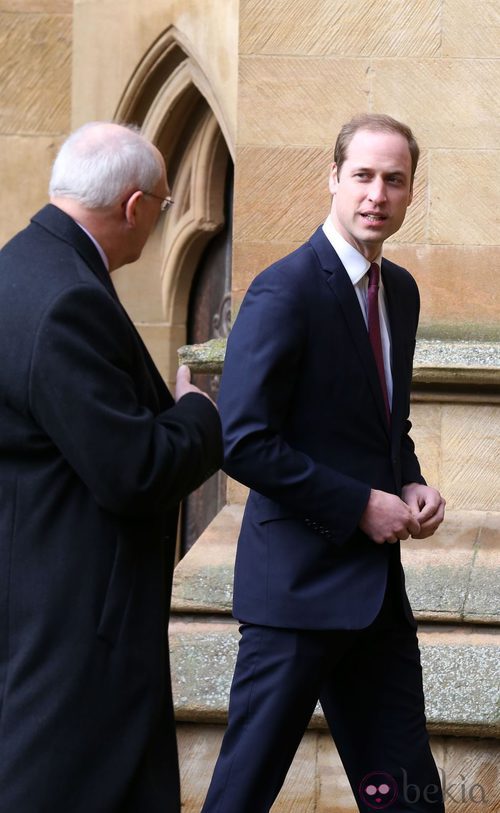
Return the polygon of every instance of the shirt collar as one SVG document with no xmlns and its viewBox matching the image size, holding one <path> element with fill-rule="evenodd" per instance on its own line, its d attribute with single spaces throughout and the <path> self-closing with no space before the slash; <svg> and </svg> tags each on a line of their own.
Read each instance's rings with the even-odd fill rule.
<svg viewBox="0 0 500 813">
<path fill-rule="evenodd" d="M 109 272 L 109 262 L 107 257 L 104 251 L 101 246 L 98 242 L 93 236 L 79 221 L 75 221 L 76 223 L 89 238 L 92 242 L 96 248 L 108 272 Z"/>
<path fill-rule="evenodd" d="M 336 230 L 329 214 L 323 226 L 323 231 L 339 257 L 351 280 L 353 285 L 357 284 L 367 272 L 371 264 L 362 254 L 343 238 L 341 234 Z M 374 260 L 381 268 L 382 253 Z"/>
</svg>

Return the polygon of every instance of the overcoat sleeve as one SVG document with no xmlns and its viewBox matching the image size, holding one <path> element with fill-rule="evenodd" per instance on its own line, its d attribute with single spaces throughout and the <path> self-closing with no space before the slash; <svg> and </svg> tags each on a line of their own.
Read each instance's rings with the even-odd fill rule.
<svg viewBox="0 0 500 813">
<path fill-rule="evenodd" d="M 46 310 L 34 338 L 29 383 L 27 408 L 102 507 L 117 514 L 139 516 L 163 511 L 174 506 L 220 467 L 223 459 L 220 423 L 217 411 L 206 397 L 196 394 L 188 394 L 175 404 L 165 389 L 168 400 L 159 398 L 138 336 L 119 304 L 99 285 L 82 284 L 68 286 Z"/>
</svg>

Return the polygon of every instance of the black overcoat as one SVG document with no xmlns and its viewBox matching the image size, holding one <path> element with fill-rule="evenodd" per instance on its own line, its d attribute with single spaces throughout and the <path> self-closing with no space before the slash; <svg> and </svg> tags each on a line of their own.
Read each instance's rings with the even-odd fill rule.
<svg viewBox="0 0 500 813">
<path fill-rule="evenodd" d="M 119 302 L 109 276 L 92 241 L 68 215 L 49 204 L 0 253 L 0 810 L 4 813 L 175 813 L 180 809 L 177 760 L 168 664 L 167 623 L 179 501 L 218 468 L 222 454 L 219 418 L 213 405 L 200 394 L 188 394 L 175 404 L 132 323 Z"/>
</svg>

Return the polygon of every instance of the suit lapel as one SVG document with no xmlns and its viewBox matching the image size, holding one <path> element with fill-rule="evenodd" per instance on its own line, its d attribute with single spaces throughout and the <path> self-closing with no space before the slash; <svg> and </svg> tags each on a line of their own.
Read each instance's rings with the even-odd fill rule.
<svg viewBox="0 0 500 813">
<path fill-rule="evenodd" d="M 354 287 L 348 274 L 330 243 L 320 227 L 310 240 L 323 268 L 328 273 L 327 284 L 338 301 L 345 319 L 346 325 L 356 349 L 361 363 L 368 378 L 377 407 L 386 432 L 389 434 L 384 401 L 375 361 L 369 339 L 366 325 Z"/>
</svg>

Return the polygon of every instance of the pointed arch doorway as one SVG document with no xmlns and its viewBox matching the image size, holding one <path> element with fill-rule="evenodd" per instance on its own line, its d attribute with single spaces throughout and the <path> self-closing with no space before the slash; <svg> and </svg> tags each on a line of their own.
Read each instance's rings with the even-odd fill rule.
<svg viewBox="0 0 500 813">
<path fill-rule="evenodd" d="M 177 348 L 186 343 L 206 341 L 216 335 L 228 335 L 231 274 L 233 164 L 223 114 L 206 77 L 190 52 L 189 45 L 172 26 L 154 44 L 138 65 L 126 88 L 115 114 L 115 120 L 137 124 L 164 155 L 169 181 L 175 203 L 164 220 L 160 221 L 141 258 L 141 274 L 156 281 L 140 290 L 142 320 L 160 326 L 166 343 L 164 373 L 172 388 L 177 364 Z M 209 522 L 225 503 L 225 477 L 220 471 L 185 501 L 183 506 L 179 552 L 180 557 L 191 547 Z M 216 377 L 196 376 L 195 383 L 216 398 L 217 382 Z"/>
<path fill-rule="evenodd" d="M 187 340 L 189 344 L 200 343 L 212 338 L 227 338 L 230 329 L 231 309 L 232 192 L 233 188 L 233 174 L 229 171 L 226 182 L 226 222 L 223 228 L 207 246 L 200 260 L 191 290 L 188 314 L 188 333 Z M 210 522 L 226 503 L 226 475 L 221 470 L 184 501 L 181 528 L 181 544 L 183 552 L 187 552 Z M 193 382 L 217 401 L 220 377 L 216 375 L 200 375 L 193 375 Z"/>
</svg>

